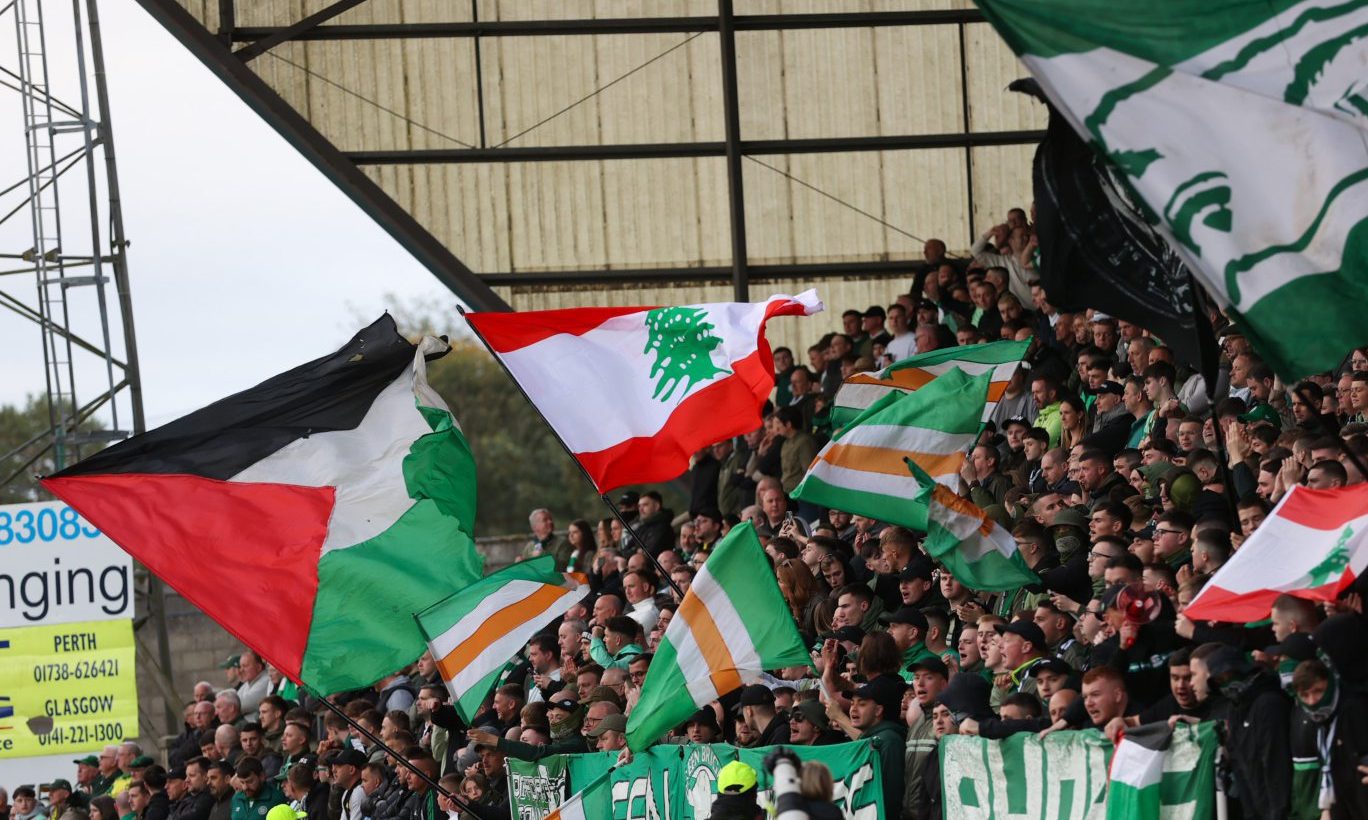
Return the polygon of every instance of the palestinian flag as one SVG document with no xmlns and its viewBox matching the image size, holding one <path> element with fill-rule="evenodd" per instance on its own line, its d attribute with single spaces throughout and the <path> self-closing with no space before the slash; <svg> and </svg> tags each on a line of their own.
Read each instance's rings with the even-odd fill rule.
<svg viewBox="0 0 1368 820">
<path fill-rule="evenodd" d="M 976 0 L 978 6 L 1039 82 L 1050 101 L 1108 163 L 1121 188 L 1138 197 L 1137 204 L 1285 381 L 1332 369 L 1352 347 L 1368 339 L 1362 318 L 1368 306 L 1368 103 L 1364 82 L 1368 50 L 1368 4 L 1314 0 L 1224 0 L 1218 3 L 1183 0 L 1119 3 L 1109 0 Z"/>
<path fill-rule="evenodd" d="M 1335 601 L 1368 567 L 1368 483 L 1329 490 L 1315 490 L 1298 485 L 1286 494 L 1266 519 L 1191 601 L 1182 614 L 1191 619 L 1240 623 L 1266 619 L 1273 602 L 1282 592 L 1315 601 Z"/>
<path fill-rule="evenodd" d="M 388 314 L 361 331 L 337 352 L 303 365 L 154 430 L 115 445 L 41 482 L 149 569 L 291 679 L 326 694 L 365 686 L 414 660 L 426 647 L 412 614 L 479 578 L 484 566 L 470 535 L 475 512 L 475 468 L 465 437 L 444 401 L 427 385 L 426 360 L 446 353 L 447 343 L 429 336 L 416 347 L 401 337 Z"/>
<path fill-rule="evenodd" d="M 705 446 L 755 430 L 761 423 L 760 411 L 774 388 L 773 356 L 764 334 L 766 322 L 776 316 L 813 314 L 824 309 L 814 290 L 794 296 L 774 296 L 762 303 L 719 303 L 664 307 L 584 308 L 530 312 L 465 314 L 468 322 L 514 378 L 601 493 L 628 484 L 660 482 L 676 478 L 688 469 L 690 456 Z"/>
<path fill-rule="evenodd" d="M 907 464 L 912 475 L 924 488 L 918 496 L 918 502 L 927 506 L 928 525 L 924 548 L 928 555 L 945 566 L 958 581 L 968 588 L 979 591 L 1007 591 L 1039 583 L 1039 579 L 1028 567 L 1011 533 L 988 517 L 983 510 L 931 478 L 915 461 L 908 459 Z"/>
<path fill-rule="evenodd" d="M 926 483 L 908 472 L 907 460 L 915 462 L 930 479 L 957 491 L 961 482 L 959 474 L 969 448 L 975 443 L 982 427 L 981 417 L 992 373 L 985 372 L 972 377 L 955 367 L 915 392 L 891 391 L 875 402 L 840 431 L 819 453 L 792 496 L 813 504 L 925 531 L 927 527 Z"/>
<path fill-rule="evenodd" d="M 1127 729 L 1114 750 L 1109 772 L 1110 778 L 1107 799 L 1107 818 L 1119 818 L 1159 817 L 1161 804 L 1160 790 L 1167 750 L 1171 744 L 1173 731 L 1164 721 Z"/>
<path fill-rule="evenodd" d="M 830 417 L 834 427 L 839 430 L 885 395 L 916 391 L 955 368 L 974 376 L 991 372 L 987 397 L 982 410 L 982 420 L 987 421 L 992 415 L 1009 382 L 1020 366 L 1030 344 L 1030 339 L 1022 341 L 1002 341 L 934 350 L 899 361 L 881 370 L 855 374 L 845 380 L 834 396 Z"/>
<path fill-rule="evenodd" d="M 1218 744 L 1214 724 L 1209 722 L 1195 725 L 1179 724 L 1171 729 L 1165 721 L 1125 729 L 1114 750 L 1109 768 L 1109 781 L 1106 799 L 1106 817 L 1115 820 L 1168 817 L 1210 817 L 1214 808 L 1215 755 Z"/>
<path fill-rule="evenodd" d="M 636 752 L 650 745 L 703 706 L 747 684 L 758 682 L 763 671 L 810 664 L 810 659 L 753 527 L 748 521 L 736 526 L 721 540 L 695 578 L 666 631 L 643 680 L 640 700 L 627 719 L 627 743 Z"/>
<path fill-rule="evenodd" d="M 533 637 L 590 592 L 587 584 L 578 576 L 555 572 L 555 559 L 547 554 L 496 571 L 414 616 L 428 639 L 428 646 L 460 716 L 470 725 L 504 669 Z"/>
</svg>

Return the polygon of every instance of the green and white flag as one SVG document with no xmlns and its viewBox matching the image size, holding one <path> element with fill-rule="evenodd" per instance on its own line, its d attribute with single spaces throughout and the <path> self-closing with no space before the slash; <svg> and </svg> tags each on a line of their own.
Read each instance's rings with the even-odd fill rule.
<svg viewBox="0 0 1368 820">
<path fill-rule="evenodd" d="M 486 576 L 414 616 L 427 639 L 428 646 L 460 716 L 469 724 L 503 672 L 531 638 L 589 593 L 588 586 L 573 575 L 556 572 L 554 556 L 542 555 L 527 561 L 516 563 Z"/>
<path fill-rule="evenodd" d="M 649 746 L 701 707 L 743 685 L 758 682 L 763 671 L 811 663 L 810 659 L 752 524 L 742 523 L 732 528 L 699 571 L 665 632 L 644 680 L 640 699 L 627 720 L 627 742 L 634 752 Z"/>
<path fill-rule="evenodd" d="M 609 768 L 563 804 L 546 816 L 546 820 L 593 820 L 612 817 L 612 797 L 610 783 L 611 768 Z"/>
<path fill-rule="evenodd" d="M 1039 583 L 1039 579 L 1028 567 L 1011 533 L 988 517 L 984 511 L 944 486 L 934 482 L 916 463 L 909 460 L 908 466 L 914 478 L 926 486 L 918 500 L 928 506 L 927 536 L 924 547 L 929 556 L 944 565 L 956 579 L 970 589 L 981 591 L 1009 591 L 1026 585 Z"/>
<path fill-rule="evenodd" d="M 1085 140 L 1108 159 L 1139 199 L 1138 203 L 1199 278 L 1240 323 L 1257 349 L 1285 379 L 1333 369 L 1351 347 L 1368 339 L 1362 317 L 1368 306 L 1368 67 L 1368 2 L 1333 0 L 1156 0 L 1146 3 L 1117 3 L 1112 0 L 975 0 L 982 11 L 1034 75 L 1049 98 Z"/>
<path fill-rule="evenodd" d="M 899 361 L 881 370 L 855 374 L 845 380 L 833 399 L 830 417 L 834 429 L 842 429 L 876 401 L 891 393 L 905 393 L 920 389 L 956 367 L 968 374 L 977 375 L 987 372 L 992 374 L 981 420 L 988 421 L 1012 377 L 1018 370 L 1030 344 L 1030 339 L 1022 341 L 1002 341 L 934 350 Z"/>
<path fill-rule="evenodd" d="M 811 503 L 923 531 L 927 528 L 927 503 L 922 494 L 927 485 L 909 473 L 906 461 L 910 459 L 931 479 L 958 491 L 966 451 L 974 444 L 982 427 L 981 417 L 992 376 L 991 370 L 970 377 L 956 366 L 915 392 L 892 391 L 877 400 L 844 428 L 820 452 L 792 496 Z"/>
<path fill-rule="evenodd" d="M 1109 770 L 1110 778 L 1107 802 L 1107 817 L 1112 818 L 1157 817 L 1161 814 L 1160 787 L 1163 775 L 1165 754 L 1171 743 L 1173 732 L 1165 721 L 1127 729 L 1115 749 Z"/>
</svg>

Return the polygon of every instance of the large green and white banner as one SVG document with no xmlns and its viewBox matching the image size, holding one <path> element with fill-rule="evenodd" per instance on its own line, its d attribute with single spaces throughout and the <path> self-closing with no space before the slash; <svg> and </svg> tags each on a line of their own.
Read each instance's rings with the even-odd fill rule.
<svg viewBox="0 0 1368 820">
<path fill-rule="evenodd" d="M 613 770 L 610 778 L 614 820 L 649 817 L 663 820 L 702 820 L 710 816 L 719 769 L 738 758 L 758 771 L 761 804 L 768 800 L 769 780 L 762 761 L 771 748 L 743 749 L 725 744 L 699 745 L 667 745 L 657 745 L 637 754 L 631 763 Z M 521 820 L 541 820 L 565 799 L 610 768 L 617 760 L 617 752 L 548 757 L 536 762 L 508 760 L 512 816 Z M 834 799 L 850 819 L 873 820 L 887 816 L 882 807 L 879 760 L 868 740 L 821 747 L 792 747 L 803 761 L 821 761 L 831 770 L 835 784 Z"/>
<path fill-rule="evenodd" d="M 1211 818 L 1214 804 L 1214 759 L 1217 744 L 1213 724 L 1177 725 L 1166 747 L 1150 766 L 1130 755 L 1116 764 L 1128 770 L 1108 773 L 1114 751 L 1111 743 L 1097 730 L 1052 732 L 1042 740 L 1033 733 L 1020 733 L 1000 741 L 967 736 L 949 736 L 939 745 L 945 817 L 966 820 L 1099 820 L 1108 816 L 1108 793 L 1120 790 L 1127 791 L 1125 805 L 1135 806 L 1135 785 L 1153 784 L 1161 816 L 1166 820 Z"/>
<path fill-rule="evenodd" d="M 1368 295 L 1368 86 L 1366 76 L 1368 5 L 1360 0 L 1149 0 L 975 0 L 980 9 L 1039 82 L 1051 102 L 1121 175 L 1147 216 L 1285 381 L 1333 368 L 1349 348 L 1368 339 L 1362 318 Z"/>
</svg>

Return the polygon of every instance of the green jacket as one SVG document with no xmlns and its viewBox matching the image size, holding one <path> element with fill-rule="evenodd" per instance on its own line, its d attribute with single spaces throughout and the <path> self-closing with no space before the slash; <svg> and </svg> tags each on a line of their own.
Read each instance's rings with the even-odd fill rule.
<svg viewBox="0 0 1368 820">
<path fill-rule="evenodd" d="M 871 739 L 874 750 L 880 757 L 884 807 L 890 815 L 902 805 L 905 788 L 905 749 L 907 730 L 905 725 L 885 719 L 865 730 L 861 735 L 861 739 Z"/>
<path fill-rule="evenodd" d="M 591 641 L 589 652 L 591 659 L 605 669 L 614 668 L 627 668 L 631 661 L 644 652 L 643 648 L 639 645 L 632 643 L 625 645 L 615 654 L 609 653 L 602 638 L 594 637 Z"/>
<path fill-rule="evenodd" d="M 899 675 L 906 681 L 911 681 L 913 677 L 909 667 L 912 665 L 928 659 L 939 658 L 937 654 L 929 650 L 922 641 L 917 641 L 903 653 Z"/>
<path fill-rule="evenodd" d="M 1059 415 L 1060 402 L 1056 402 L 1040 409 L 1033 425 L 1045 429 L 1049 435 L 1049 448 L 1059 447 L 1062 433 L 1062 422 Z"/>
<path fill-rule="evenodd" d="M 234 794 L 231 801 L 231 820 L 262 820 L 273 807 L 288 802 L 276 783 L 270 780 L 264 780 L 258 795 L 254 798 L 248 797 L 247 793 L 240 791 Z"/>
</svg>

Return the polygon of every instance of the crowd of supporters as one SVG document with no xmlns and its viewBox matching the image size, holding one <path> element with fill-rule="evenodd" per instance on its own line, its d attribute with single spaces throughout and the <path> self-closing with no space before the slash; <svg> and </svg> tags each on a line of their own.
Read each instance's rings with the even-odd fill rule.
<svg viewBox="0 0 1368 820">
<path fill-rule="evenodd" d="M 769 670 L 765 678 L 699 710 L 660 742 L 793 747 L 871 738 L 881 760 L 886 814 L 916 819 L 942 816 L 936 746 L 949 733 L 999 737 L 1095 727 L 1114 739 L 1125 727 L 1159 721 L 1216 721 L 1225 751 L 1218 781 L 1235 818 L 1368 818 L 1368 668 L 1360 582 L 1327 604 L 1285 594 L 1255 623 L 1193 622 L 1183 609 L 1253 534 L 1293 484 L 1328 489 L 1362 482 L 1368 454 L 1368 350 L 1351 350 L 1339 370 L 1285 386 L 1258 356 L 1238 327 L 1212 316 L 1223 354 L 1214 394 L 1147 329 L 1097 313 L 1056 311 L 1033 276 L 1034 238 L 1025 213 L 1017 209 L 957 260 L 933 239 L 908 292 L 891 304 L 844 312 L 839 327 L 802 352 L 775 350 L 776 391 L 763 427 L 697 453 L 686 477 L 689 510 L 667 510 L 659 492 L 621 494 L 618 516 L 573 521 L 559 531 L 549 510 L 533 511 L 525 557 L 553 554 L 560 568 L 588 574 L 593 593 L 530 643 L 469 726 L 457 717 L 431 657 L 335 702 L 365 733 L 301 694 L 248 650 L 233 661 L 229 688 L 200 683 L 161 765 L 129 743 L 76 762 L 76 784 L 55 780 L 42 796 L 18 787 L 4 811 L 16 820 L 130 820 L 258 820 L 279 803 L 331 820 L 434 820 L 444 814 L 489 818 L 510 816 L 505 760 L 625 748 L 625 728 L 662 635 L 715 545 L 743 520 L 754 523 L 799 632 L 811 646 L 811 666 Z M 961 471 L 962 493 L 1011 533 L 1038 583 L 994 595 L 967 587 L 920 549 L 923 534 L 789 497 L 832 432 L 828 414 L 843 378 L 941 347 L 1030 338 L 1030 350 Z M 712 816 L 756 817 L 755 776 L 730 774 Z M 819 764 L 795 767 L 812 816 L 822 816 L 832 783 Z M 437 793 L 430 780 L 462 798 L 459 804 Z"/>
</svg>

